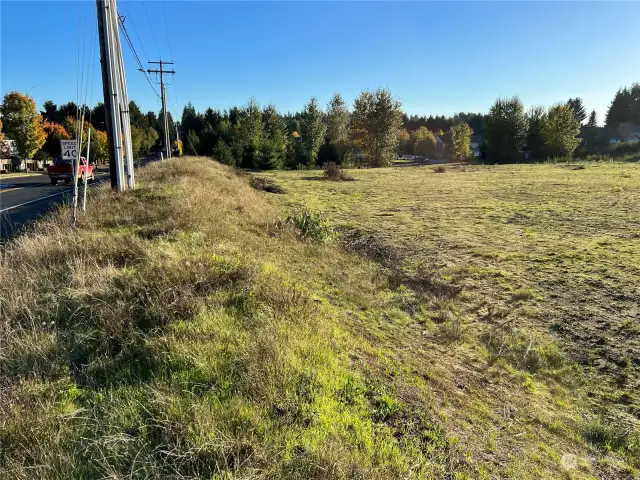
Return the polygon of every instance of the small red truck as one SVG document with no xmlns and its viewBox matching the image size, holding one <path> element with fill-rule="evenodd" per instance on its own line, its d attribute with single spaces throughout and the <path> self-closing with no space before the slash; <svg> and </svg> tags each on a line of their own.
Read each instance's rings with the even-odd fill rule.
<svg viewBox="0 0 640 480">
<path fill-rule="evenodd" d="M 70 183 L 73 178 L 73 165 L 72 160 L 68 159 L 57 158 L 53 165 L 49 165 L 47 168 L 48 173 L 52 185 L 56 185 L 58 181 L 62 180 L 66 184 Z M 84 182 L 85 177 L 86 175 L 88 181 L 94 181 L 94 175 L 93 166 L 87 163 L 85 158 L 81 157 L 78 175 L 78 181 Z"/>
</svg>

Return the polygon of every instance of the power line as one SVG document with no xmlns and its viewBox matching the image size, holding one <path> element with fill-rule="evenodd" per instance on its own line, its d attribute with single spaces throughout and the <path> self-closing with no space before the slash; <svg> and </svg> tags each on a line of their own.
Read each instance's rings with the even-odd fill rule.
<svg viewBox="0 0 640 480">
<path fill-rule="evenodd" d="M 146 72 L 142 63 L 134 47 L 130 37 L 128 33 L 124 24 L 124 17 L 118 14 L 118 17 L 120 28 L 124 36 L 126 42 L 131 50 L 138 65 L 138 70 L 142 72 L 150 86 L 156 95 L 156 96 L 160 97 L 160 95 L 155 88 L 149 77 L 147 72 Z"/>
<path fill-rule="evenodd" d="M 134 18 L 131 14 L 130 11 L 127 6 L 127 2 L 122 1 L 122 5 L 125 10 L 127 14 L 127 18 L 131 19 L 132 25 L 132 30 L 138 41 L 146 58 L 147 62 L 150 58 L 145 49 L 144 44 L 138 34 L 138 29 Z"/>
<path fill-rule="evenodd" d="M 161 59 L 162 56 L 159 49 L 158 44 L 155 37 L 153 28 L 150 21 L 148 12 L 146 6 L 146 2 L 143 0 L 142 2 L 144 10 L 145 10 L 146 17 L 151 33 L 158 55 Z"/>
<path fill-rule="evenodd" d="M 164 17 L 165 26 L 167 37 L 167 41 L 169 48 L 170 56 L 172 62 L 173 58 L 171 46 L 170 36 L 168 27 L 166 11 L 166 2 L 162 2 L 163 7 Z"/>
</svg>

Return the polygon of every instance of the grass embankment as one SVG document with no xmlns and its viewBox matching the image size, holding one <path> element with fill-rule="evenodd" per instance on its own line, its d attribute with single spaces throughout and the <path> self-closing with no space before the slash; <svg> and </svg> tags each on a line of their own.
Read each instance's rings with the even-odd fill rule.
<svg viewBox="0 0 640 480">
<path fill-rule="evenodd" d="M 105 186 L 92 195 L 88 216 L 80 219 L 78 231 L 69 229 L 69 210 L 64 208 L 6 246 L 1 272 L 0 297 L 2 311 L 0 363 L 0 478 L 386 478 L 443 476 L 446 472 L 474 472 L 454 438 L 434 420 L 410 409 L 385 383 L 378 373 L 373 346 L 348 328 L 348 318 L 365 307 L 354 302 L 349 310 L 339 305 L 354 297 L 365 302 L 379 295 L 376 286 L 384 280 L 376 266 L 356 259 L 338 248 L 301 240 L 297 231 L 278 220 L 276 210 L 230 169 L 206 160 L 185 158 L 151 166 L 139 173 L 136 191 L 116 196 Z M 361 360 L 355 352 L 369 352 Z"/>
<path fill-rule="evenodd" d="M 427 167 L 351 171 L 356 182 L 321 182 L 321 173 L 279 172 L 260 174 L 287 193 L 273 196 L 288 210 L 308 208 L 336 225 L 348 247 L 381 263 L 389 280 L 389 291 L 382 290 L 375 300 L 355 301 L 364 306 L 352 315 L 352 323 L 375 347 L 371 363 L 386 372 L 388 385 L 450 433 L 457 436 L 471 463 L 492 477 L 529 478 L 637 478 L 640 466 L 640 245 L 640 164 L 588 164 L 572 165 L 448 166 L 443 174 Z"/>
<path fill-rule="evenodd" d="M 626 404 L 607 400 L 618 387 L 591 383 L 590 369 L 567 360 L 546 328 L 558 304 L 577 315 L 594 308 L 619 308 L 606 319 L 637 328 L 621 308 L 636 297 L 628 282 L 638 273 L 636 239 L 629 230 L 638 219 L 636 179 L 610 173 L 576 187 L 573 180 L 592 171 L 560 171 L 558 179 L 545 181 L 545 174 L 519 178 L 511 168 L 435 174 L 428 168 L 355 172 L 356 182 L 337 183 L 304 179 L 310 172 L 275 173 L 288 195 L 256 192 L 230 169 L 206 160 L 179 159 L 143 169 L 136 191 L 119 196 L 104 187 L 91 197 L 90 213 L 73 232 L 69 228 L 66 208 L 7 245 L 1 270 L 0 431 L 0 478 L 9 478 L 481 478 L 632 478 L 638 463 L 635 423 L 637 365 L 627 361 Z M 357 254 L 346 252 L 339 242 L 327 244 L 299 238 L 301 230 L 312 236 L 331 236 L 319 219 L 298 214 L 293 224 L 279 219 L 279 210 L 264 196 L 318 209 L 346 230 L 342 237 Z M 589 391 L 622 418 L 626 423 L 613 423 L 590 406 Z M 606 288 L 592 287 L 606 297 L 584 303 L 585 288 L 603 275 L 597 267 L 607 269 Z M 553 183 L 575 185 L 551 208 L 541 188 L 561 192 Z M 548 217 L 555 245 L 544 245 L 535 225 Z M 620 329 L 615 348 L 634 348 L 634 339 Z M 589 210 L 577 216 L 571 199 L 584 197 Z M 603 221 L 608 223 L 605 246 L 599 243 Z M 590 232 L 598 239 L 568 245 Z M 591 351 L 609 367 L 603 348 Z M 525 267 L 531 254 L 541 260 Z M 622 295 L 611 305 L 609 295 Z"/>
</svg>

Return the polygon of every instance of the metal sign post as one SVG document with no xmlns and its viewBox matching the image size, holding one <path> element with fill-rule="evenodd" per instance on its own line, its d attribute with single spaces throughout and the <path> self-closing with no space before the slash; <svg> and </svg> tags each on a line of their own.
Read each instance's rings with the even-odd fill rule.
<svg viewBox="0 0 640 480">
<path fill-rule="evenodd" d="M 87 141 L 86 161 L 84 178 L 83 187 L 83 197 L 82 210 L 83 214 L 86 213 L 87 186 L 88 178 L 88 171 L 89 163 L 90 155 L 89 157 L 90 151 L 91 129 L 89 127 Z"/>
</svg>

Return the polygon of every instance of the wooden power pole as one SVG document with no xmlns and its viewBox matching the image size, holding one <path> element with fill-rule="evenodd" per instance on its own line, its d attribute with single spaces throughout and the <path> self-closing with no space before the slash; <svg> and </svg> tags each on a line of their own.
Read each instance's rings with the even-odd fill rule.
<svg viewBox="0 0 640 480">
<path fill-rule="evenodd" d="M 169 127 L 168 116 L 166 106 L 166 96 L 164 80 L 164 74 L 175 74 L 175 70 L 164 70 L 162 65 L 173 65 L 173 62 L 167 62 L 161 60 L 157 62 L 153 61 L 149 61 L 150 64 L 158 64 L 160 69 L 148 69 L 147 72 L 152 73 L 159 74 L 160 79 L 162 111 L 164 128 L 164 138 L 165 158 L 171 158 L 170 132 Z"/>
<path fill-rule="evenodd" d="M 129 110 L 125 72 L 122 57 L 122 52 L 118 29 L 118 16 L 116 4 L 116 0 L 96 0 L 104 99 L 107 135 L 108 139 L 109 159 L 112 188 L 116 189 L 121 192 L 128 188 L 132 190 L 135 186 Z"/>
</svg>

